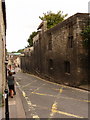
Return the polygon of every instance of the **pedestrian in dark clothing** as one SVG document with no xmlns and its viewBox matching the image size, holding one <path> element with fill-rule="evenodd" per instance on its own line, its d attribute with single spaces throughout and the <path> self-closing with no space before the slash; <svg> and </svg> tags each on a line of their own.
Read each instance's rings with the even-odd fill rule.
<svg viewBox="0 0 90 120">
<path fill-rule="evenodd" d="M 13 98 L 14 92 L 14 76 L 12 76 L 12 71 L 11 73 L 9 70 L 7 79 L 8 83 L 9 91 L 11 98 Z"/>
</svg>

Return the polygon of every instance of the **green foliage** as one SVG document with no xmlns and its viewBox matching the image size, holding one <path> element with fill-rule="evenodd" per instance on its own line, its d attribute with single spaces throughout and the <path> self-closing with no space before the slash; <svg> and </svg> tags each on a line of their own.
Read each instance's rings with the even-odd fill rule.
<svg viewBox="0 0 90 120">
<path fill-rule="evenodd" d="M 24 50 L 25 49 L 20 49 L 16 52 L 18 53 L 22 53 Z"/>
<path fill-rule="evenodd" d="M 83 38 L 83 44 L 85 48 L 88 48 L 90 45 L 90 26 L 86 27 L 81 33 L 81 34 Z"/>
<path fill-rule="evenodd" d="M 11 53 L 16 53 L 16 51 L 12 51 Z"/>
<path fill-rule="evenodd" d="M 51 11 L 48 12 L 43 14 L 45 15 L 42 17 L 39 16 L 40 19 L 42 20 L 46 20 L 47 22 L 47 28 L 49 29 L 53 27 L 57 24 L 63 21 L 64 19 L 67 15 L 68 14 L 63 15 L 63 12 L 60 11 L 56 13 L 56 14 L 51 12 Z M 34 32 L 36 31 L 32 32 L 32 33 L 29 37 L 27 41 L 29 44 L 29 46 L 33 46 L 33 40 L 34 36 L 36 36 L 38 32 Z"/>
<path fill-rule="evenodd" d="M 29 44 L 29 46 L 33 46 L 33 40 L 34 36 L 38 35 L 36 34 L 38 33 L 34 31 L 34 33 L 33 31 L 31 35 L 30 35 L 28 40 L 27 40 Z"/>
<path fill-rule="evenodd" d="M 40 19 L 42 20 L 46 20 L 47 22 L 47 28 L 49 29 L 53 27 L 64 20 L 67 15 L 68 14 L 63 15 L 63 12 L 60 11 L 56 13 L 56 14 L 51 11 L 50 11 L 46 13 L 43 13 L 44 16 L 42 17 L 39 16 Z"/>
</svg>

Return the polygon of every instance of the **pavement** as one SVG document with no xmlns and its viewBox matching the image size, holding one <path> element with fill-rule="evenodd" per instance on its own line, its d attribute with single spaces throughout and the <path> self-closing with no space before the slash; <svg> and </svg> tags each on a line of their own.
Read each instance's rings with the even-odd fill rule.
<svg viewBox="0 0 90 120">
<path fill-rule="evenodd" d="M 12 118 L 25 118 L 22 120 L 26 120 L 25 112 L 23 106 L 22 101 L 20 95 L 21 95 L 19 90 L 17 86 L 16 87 L 16 96 L 15 94 L 14 98 L 10 98 L 9 96 L 9 117 Z M 5 107 L 0 107 L 0 119 L 5 118 Z M 82 85 L 77 88 L 81 89 L 85 90 L 90 91 L 90 84 L 88 85 Z"/>
<path fill-rule="evenodd" d="M 22 102 L 20 96 L 19 91 L 20 90 L 16 89 L 16 96 L 15 94 L 14 98 L 10 98 L 9 96 L 9 117 L 12 118 L 26 118 L 25 115 L 25 114 Z"/>
<path fill-rule="evenodd" d="M 88 91 L 90 91 L 90 84 L 85 84 L 87 85 L 81 85 L 76 88 L 82 89 Z"/>
<path fill-rule="evenodd" d="M 2 103 L 2 94 L 0 92 L 0 119 L 3 118 L 4 107 Z"/>
<path fill-rule="evenodd" d="M 16 88 L 16 96 L 15 94 L 13 98 L 8 97 L 10 98 L 8 98 L 9 102 L 9 116 L 10 120 L 13 120 L 15 118 L 23 118 L 23 120 L 25 120 L 26 116 L 25 117 L 25 112 L 23 106 L 20 96 L 18 88 Z M 4 107 L 0 107 L 0 120 L 3 118 L 5 118 L 5 105 Z"/>
</svg>

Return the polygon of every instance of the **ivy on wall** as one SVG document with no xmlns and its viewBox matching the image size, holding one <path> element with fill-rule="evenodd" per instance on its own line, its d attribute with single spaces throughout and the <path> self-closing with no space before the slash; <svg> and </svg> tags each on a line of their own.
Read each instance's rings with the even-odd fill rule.
<svg viewBox="0 0 90 120">
<path fill-rule="evenodd" d="M 85 48 L 89 48 L 90 46 L 90 26 L 86 27 L 81 33 L 82 38 L 83 36 L 83 45 Z"/>
</svg>

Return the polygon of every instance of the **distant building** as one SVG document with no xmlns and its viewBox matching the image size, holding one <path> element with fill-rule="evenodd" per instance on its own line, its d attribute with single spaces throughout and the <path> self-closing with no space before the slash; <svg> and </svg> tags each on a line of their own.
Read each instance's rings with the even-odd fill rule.
<svg viewBox="0 0 90 120">
<path fill-rule="evenodd" d="M 90 13 L 90 0 L 88 3 L 88 13 Z"/>
<path fill-rule="evenodd" d="M 7 66 L 9 70 L 15 69 L 15 67 L 20 67 L 20 57 L 21 53 L 8 53 L 8 58 L 7 56 L 8 60 L 8 66 Z"/>
<path fill-rule="evenodd" d="M 30 56 L 32 51 L 33 51 L 33 47 L 27 47 L 25 48 L 23 54 L 24 52 L 24 55 Z"/>
</svg>

